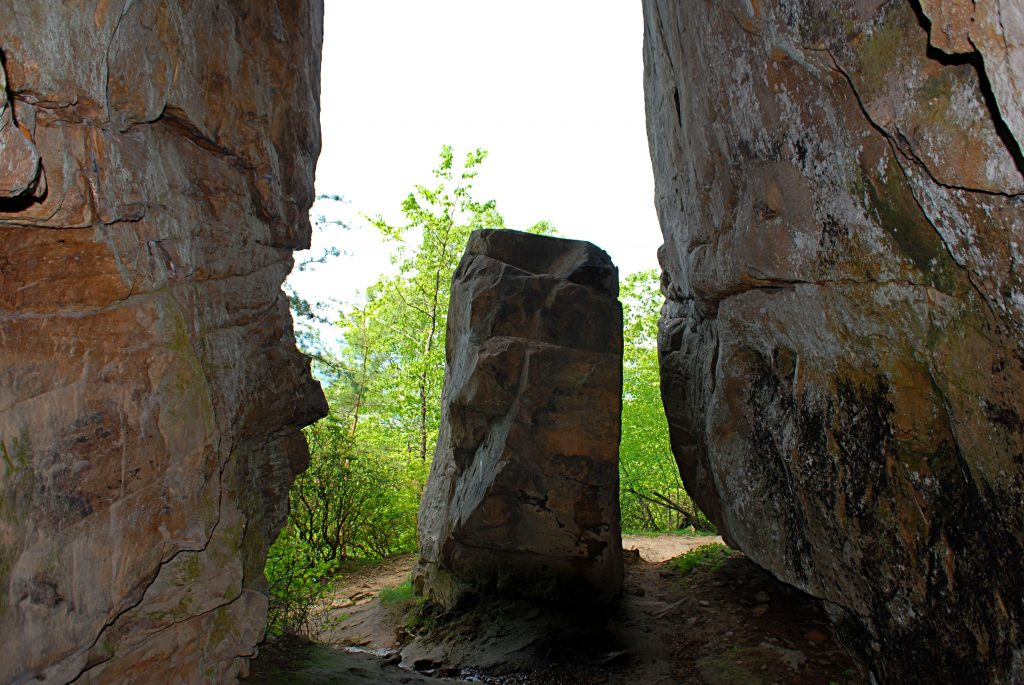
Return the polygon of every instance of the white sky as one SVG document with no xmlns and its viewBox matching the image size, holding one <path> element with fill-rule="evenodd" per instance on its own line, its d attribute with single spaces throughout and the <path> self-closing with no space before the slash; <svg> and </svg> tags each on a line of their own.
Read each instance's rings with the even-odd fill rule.
<svg viewBox="0 0 1024 685">
<path fill-rule="evenodd" d="M 321 101 L 323 145 L 316 176 L 317 193 L 344 195 L 349 204 L 317 202 L 313 213 L 350 222 L 352 229 L 314 237 L 314 254 L 330 241 L 349 253 L 326 267 L 292 275 L 290 281 L 305 298 L 352 300 L 388 266 L 378 235 L 358 218 L 361 211 L 400 222 L 400 203 L 416 183 L 429 183 L 442 144 L 453 144 L 458 159 L 477 146 L 490 151 L 475 183 L 477 199 L 495 199 L 510 228 L 525 228 L 543 218 L 552 222 L 563 236 L 590 240 L 610 253 L 622 275 L 657 266 L 656 254 L 661 238 L 653 203 L 653 180 L 646 138 L 642 81 L 642 18 L 639 2 L 623 0 L 518 0 L 514 3 L 476 0 L 327 0 Z"/>
</svg>

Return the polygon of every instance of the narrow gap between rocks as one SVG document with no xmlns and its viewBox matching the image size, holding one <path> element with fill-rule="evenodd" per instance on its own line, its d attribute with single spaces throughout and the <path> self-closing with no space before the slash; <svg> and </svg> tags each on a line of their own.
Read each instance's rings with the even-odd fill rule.
<svg viewBox="0 0 1024 685">
<path fill-rule="evenodd" d="M 334 325 L 316 314 L 325 307 L 292 294 L 300 342 L 311 356 L 332 408 L 328 417 L 307 429 L 311 464 L 291 488 L 289 520 L 267 558 L 271 603 L 269 636 L 247 682 L 312 682 L 355 669 L 367 683 L 443 678 L 502 683 L 699 681 L 709 675 L 754 673 L 770 682 L 793 677 L 855 683 L 854 667 L 836 643 L 818 602 L 779 582 L 728 547 L 686 493 L 671 454 L 658 380 L 657 327 L 661 296 L 655 271 L 632 273 L 621 282 L 606 253 L 589 243 L 552 237 L 555 228 L 541 221 L 526 232 L 474 228 L 501 220 L 493 203 L 476 201 L 466 178 L 484 159 L 472 152 L 461 169 L 452 150 L 444 147 L 433 175 L 443 181 L 435 191 L 414 190 L 404 225 L 379 224 L 377 230 L 408 241 L 397 255 L 397 275 L 380 277 L 361 304 L 345 309 Z M 299 267 L 331 263 L 330 251 Z M 324 341 L 333 326 L 342 342 L 333 347 Z"/>
<path fill-rule="evenodd" d="M 685 490 L 672 454 L 659 388 L 657 322 L 662 302 L 658 271 L 648 267 L 620 276 L 603 251 L 585 242 L 561 239 L 564 227 L 538 216 L 519 226 L 526 235 L 506 230 L 503 205 L 489 198 L 487 151 L 442 146 L 431 174 L 421 173 L 398 211 L 358 207 L 334 186 L 316 196 L 314 254 L 296 265 L 289 292 L 299 347 L 310 356 L 331 408 L 327 417 L 306 429 L 311 461 L 290 489 L 288 519 L 269 553 L 265 569 L 271 597 L 268 636 L 246 682 L 322 682 L 342 674 L 356 682 L 414 682 L 442 678 L 500 683 L 736 681 L 856 682 L 855 668 L 835 641 L 819 603 L 773 578 L 725 544 Z M 356 296 L 340 302 L 329 277 L 360 261 L 380 263 Z"/>
</svg>

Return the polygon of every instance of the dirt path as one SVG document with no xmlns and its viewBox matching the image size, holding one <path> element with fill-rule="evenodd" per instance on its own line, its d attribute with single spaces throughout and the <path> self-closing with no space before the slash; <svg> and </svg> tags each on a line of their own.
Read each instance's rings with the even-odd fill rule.
<svg viewBox="0 0 1024 685">
<path fill-rule="evenodd" d="M 818 601 L 780 583 L 739 554 L 684 574 L 666 561 L 716 538 L 627 536 L 624 540 L 626 567 L 623 598 L 612 608 L 569 615 L 530 603 L 501 600 L 488 601 L 457 615 L 440 617 L 429 631 L 421 628 L 415 640 L 402 625 L 412 600 L 384 603 L 375 598 L 381 589 L 398 585 L 407 578 L 415 558 L 400 556 L 351 578 L 333 596 L 337 623 L 319 637 L 328 646 L 294 643 L 268 647 L 254 665 L 250 683 L 334 683 L 463 682 L 560 684 L 613 683 L 690 683 L 697 685 L 794 683 L 851 685 L 863 681 L 836 642 Z"/>
<path fill-rule="evenodd" d="M 415 555 L 403 555 L 390 558 L 378 565 L 371 566 L 348 578 L 332 596 L 333 610 L 325 628 L 316 638 L 319 643 L 339 648 L 358 647 L 381 652 L 399 649 L 397 628 L 401 621 L 402 615 L 408 608 L 406 603 L 387 604 L 380 602 L 379 595 L 382 590 L 396 587 L 409 579 L 416 560 Z"/>
<path fill-rule="evenodd" d="M 722 545 L 723 541 L 721 537 L 700 536 L 663 535 L 657 536 L 623 535 L 622 540 L 623 549 L 627 551 L 635 549 L 645 561 L 657 563 L 663 562 L 690 551 L 702 545 L 716 542 Z"/>
<path fill-rule="evenodd" d="M 376 599 L 382 589 L 395 587 L 410 577 L 410 574 L 416 559 L 415 555 L 409 554 L 391 557 L 378 563 L 370 564 L 346 575 L 343 581 L 331 595 L 329 600 L 332 607 L 340 609 L 366 604 Z"/>
<path fill-rule="evenodd" d="M 399 618 L 392 614 L 403 611 L 404 605 L 392 611 L 376 601 L 381 590 L 395 587 L 409 578 L 416 559 L 415 555 L 401 555 L 364 568 L 347 576 L 343 585 L 339 586 L 329 600 L 333 610 L 322 631 L 316 637 L 316 642 L 340 648 L 355 646 L 378 650 L 398 649 L 399 645 L 395 627 Z M 661 536 L 623 536 L 623 547 L 625 551 L 637 550 L 644 561 L 661 562 L 676 557 L 701 545 L 721 541 L 719 537 L 693 537 L 665 535 Z"/>
</svg>

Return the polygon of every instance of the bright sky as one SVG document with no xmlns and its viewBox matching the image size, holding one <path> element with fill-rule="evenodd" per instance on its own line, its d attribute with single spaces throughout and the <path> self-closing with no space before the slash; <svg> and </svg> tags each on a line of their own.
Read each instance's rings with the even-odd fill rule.
<svg viewBox="0 0 1024 685">
<path fill-rule="evenodd" d="M 542 219 L 550 220 L 564 237 L 587 239 L 608 251 L 622 275 L 657 266 L 656 254 L 661 238 L 653 203 L 653 180 L 646 138 L 642 80 L 642 18 L 639 3 L 622 0 L 518 0 L 514 2 L 387 0 L 361 2 L 327 0 L 321 101 L 323 145 L 316 176 L 317 194 L 342 194 L 348 204 L 319 201 L 312 214 L 347 221 L 353 228 L 314 237 L 314 253 L 333 243 L 348 253 L 325 267 L 293 275 L 289 281 L 305 298 L 351 300 L 389 266 L 378 235 L 359 218 L 360 211 L 400 222 L 400 203 L 416 183 L 429 183 L 442 144 L 453 145 L 458 159 L 477 146 L 490 151 L 475 184 L 477 199 L 495 199 L 510 228 L 525 228 Z"/>
</svg>

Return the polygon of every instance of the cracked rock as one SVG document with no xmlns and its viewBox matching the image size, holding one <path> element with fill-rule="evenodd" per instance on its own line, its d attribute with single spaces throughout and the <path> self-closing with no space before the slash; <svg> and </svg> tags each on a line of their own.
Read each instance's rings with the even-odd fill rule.
<svg viewBox="0 0 1024 685">
<path fill-rule="evenodd" d="M 662 389 L 672 445 L 688 491 L 728 542 L 777 577 L 825 601 L 839 637 L 876 682 L 1015 682 L 1024 661 L 1024 582 L 1024 500 L 1024 269 L 1024 181 L 1014 112 L 1019 110 L 1024 21 L 1019 1 L 797 0 L 782 3 L 645 0 L 645 92 L 657 206 L 665 242 L 660 254 L 666 298 L 659 331 Z"/>
<path fill-rule="evenodd" d="M 0 25 L 0 451 L 0 683 L 231 683 L 245 668 L 266 626 L 265 554 L 285 520 L 288 487 L 309 456 L 300 428 L 327 411 L 322 394 L 294 340 L 288 302 L 280 286 L 292 267 L 292 250 L 308 245 L 315 160 L 319 149 L 318 105 L 322 2 L 264 3 L 69 2 L 4 2 Z M 280 26 L 282 40 L 269 40 L 270 26 Z"/>
<path fill-rule="evenodd" d="M 440 432 L 433 465 L 419 513 L 420 559 L 414 578 L 416 591 L 448 607 L 470 595 L 485 593 L 569 601 L 576 599 L 607 601 L 620 594 L 622 581 L 622 557 L 618 502 L 618 449 L 620 436 L 622 337 L 617 271 L 605 253 L 589 243 L 501 230 L 474 231 L 454 278 L 447 336 L 447 361 Z"/>
<path fill-rule="evenodd" d="M 8 96 L 6 74 L 2 63 L 0 63 L 0 200 L 19 198 L 27 195 L 31 198 L 40 197 L 45 190 L 45 182 L 42 176 L 41 160 L 37 151 L 27 132 L 18 126 L 15 120 L 15 108 Z"/>
</svg>

